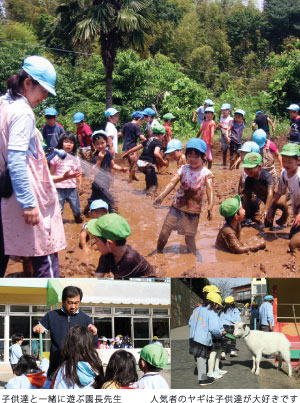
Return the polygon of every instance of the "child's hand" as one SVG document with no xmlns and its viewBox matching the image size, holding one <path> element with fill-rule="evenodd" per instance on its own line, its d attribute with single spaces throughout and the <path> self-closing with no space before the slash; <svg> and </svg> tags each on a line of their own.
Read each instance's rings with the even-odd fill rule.
<svg viewBox="0 0 300 403">
<path fill-rule="evenodd" d="M 69 171 L 66 171 L 63 175 L 64 180 L 69 179 L 71 179 L 79 177 L 81 174 L 80 170 L 75 170 L 72 174 L 72 170 L 67 170 Z"/>
<path fill-rule="evenodd" d="M 125 167 L 121 167 L 121 171 L 123 172 L 127 172 L 127 168 Z"/>
<path fill-rule="evenodd" d="M 292 225 L 294 227 L 299 227 L 300 225 L 300 212 L 295 218 L 295 219 Z"/>
<path fill-rule="evenodd" d="M 160 206 L 162 202 L 162 199 L 158 197 L 154 200 L 153 205 L 156 206 Z"/>
<path fill-rule="evenodd" d="M 128 154 L 126 152 L 122 157 L 122 159 L 127 159 L 128 158 Z"/>
<path fill-rule="evenodd" d="M 99 151 L 98 155 L 98 159 L 101 160 L 103 159 L 106 153 L 106 152 L 104 149 L 103 151 Z"/>
<path fill-rule="evenodd" d="M 169 164 L 170 163 L 166 160 L 163 160 L 163 164 L 164 166 L 168 166 Z"/>
</svg>

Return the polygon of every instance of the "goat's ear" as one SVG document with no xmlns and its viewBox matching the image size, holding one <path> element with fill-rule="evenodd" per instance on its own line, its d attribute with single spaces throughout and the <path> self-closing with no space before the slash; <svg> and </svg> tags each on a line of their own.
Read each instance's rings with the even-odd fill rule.
<svg viewBox="0 0 300 403">
<path fill-rule="evenodd" d="M 247 325 L 245 324 L 243 324 L 243 327 L 244 331 Z"/>
</svg>

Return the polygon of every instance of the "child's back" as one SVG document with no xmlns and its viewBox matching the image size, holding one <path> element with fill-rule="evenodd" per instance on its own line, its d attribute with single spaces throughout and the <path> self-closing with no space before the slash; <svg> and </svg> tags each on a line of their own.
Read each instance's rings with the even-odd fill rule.
<svg viewBox="0 0 300 403">
<path fill-rule="evenodd" d="M 149 372 L 151 373 L 144 374 L 135 385 L 138 389 L 169 389 L 168 383 L 166 381 L 159 373 L 155 372 Z"/>
</svg>

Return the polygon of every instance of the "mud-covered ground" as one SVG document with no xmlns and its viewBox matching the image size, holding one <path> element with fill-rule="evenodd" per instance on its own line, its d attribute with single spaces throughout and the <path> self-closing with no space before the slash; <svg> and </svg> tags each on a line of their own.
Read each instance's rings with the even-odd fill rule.
<svg viewBox="0 0 300 403">
<path fill-rule="evenodd" d="M 159 208 L 153 208 L 153 198 L 144 194 L 145 185 L 143 173 L 137 173 L 139 181 L 128 184 L 128 173 L 114 172 L 114 182 L 112 186 L 112 192 L 117 200 L 119 213 L 127 219 L 133 232 L 127 242 L 150 262 L 160 268 L 162 277 L 299 277 L 300 273 L 300 256 L 293 256 L 287 252 L 291 217 L 286 228 L 265 229 L 262 224 L 242 229 L 242 239 L 246 242 L 251 237 L 259 235 L 265 239 L 267 246 L 265 250 L 240 255 L 236 255 L 214 249 L 214 244 L 219 229 L 223 224 L 223 220 L 218 211 L 221 201 L 236 194 L 241 170 L 229 171 L 221 167 L 219 147 L 215 146 L 215 157 L 212 169 L 214 176 L 214 209 L 212 221 L 207 221 L 206 200 L 203 207 L 200 219 L 196 241 L 198 251 L 196 256 L 185 252 L 184 237 L 173 232 L 163 254 L 156 254 L 156 243 L 162 225 L 176 190 L 170 193 Z M 61 272 L 61 277 L 89 277 L 94 275 L 99 257 L 99 252 L 91 250 L 85 254 L 78 246 L 78 241 L 81 224 L 75 224 L 70 208 L 66 204 L 63 216 L 65 223 L 65 231 L 68 244 L 66 250 L 59 253 Z M 171 163 L 167 174 L 158 176 L 159 190 L 166 185 L 177 168 L 175 163 Z M 80 197 L 82 209 L 91 191 L 91 179 L 84 177 L 83 182 L 83 191 Z M 22 265 L 10 260 L 7 276 L 22 276 Z M 118 157 L 117 162 L 123 165 L 127 163 Z"/>
</svg>

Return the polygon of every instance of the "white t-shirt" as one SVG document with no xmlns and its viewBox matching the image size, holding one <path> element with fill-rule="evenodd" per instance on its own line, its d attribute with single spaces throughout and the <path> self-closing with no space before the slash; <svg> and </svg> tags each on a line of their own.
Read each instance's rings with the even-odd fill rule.
<svg viewBox="0 0 300 403">
<path fill-rule="evenodd" d="M 148 122 L 146 126 L 146 133 L 149 133 L 147 134 L 152 135 L 152 128 L 156 126 L 159 126 L 160 124 L 158 120 L 157 119 L 153 119 L 153 121 L 152 122 Z"/>
<path fill-rule="evenodd" d="M 278 188 L 277 192 L 281 195 L 285 194 L 287 189 L 288 188 L 291 194 L 293 212 L 295 216 L 300 213 L 300 169 L 298 166 L 298 170 L 297 172 L 293 177 L 289 178 L 285 169 L 282 171 L 278 184 Z"/>
<path fill-rule="evenodd" d="M 166 381 L 159 373 L 155 372 L 150 372 L 143 375 L 143 377 L 134 385 L 139 389 L 169 389 L 169 387 Z"/>
<path fill-rule="evenodd" d="M 219 122 L 227 128 L 228 128 L 230 124 L 233 120 L 233 119 L 230 115 L 225 118 L 221 115 Z M 222 135 L 225 135 L 226 130 L 222 128 L 221 131 Z"/>
<path fill-rule="evenodd" d="M 105 133 L 106 131 L 107 136 L 112 138 L 113 148 L 115 153 L 117 154 L 118 152 L 118 133 L 116 128 L 114 124 L 108 121 L 105 128 Z"/>
</svg>

